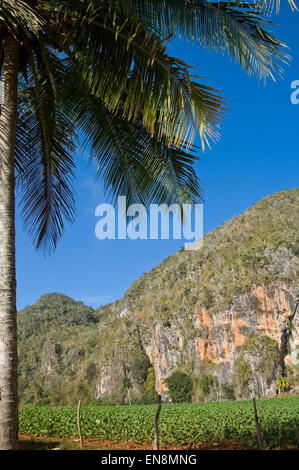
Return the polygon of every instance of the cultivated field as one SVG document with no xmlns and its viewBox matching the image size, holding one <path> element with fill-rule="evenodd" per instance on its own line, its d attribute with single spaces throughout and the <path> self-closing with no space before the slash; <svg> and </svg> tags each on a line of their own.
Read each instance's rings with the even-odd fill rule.
<svg viewBox="0 0 299 470">
<path fill-rule="evenodd" d="M 163 405 L 159 421 L 160 441 L 163 446 L 198 447 L 209 444 L 233 441 L 251 447 L 256 447 L 256 436 L 254 418 L 251 401 L 236 401 L 234 402 L 221 402 L 173 405 Z M 153 437 L 153 422 L 156 409 L 155 405 L 135 405 L 131 406 L 86 406 L 81 409 L 81 423 L 82 433 L 85 438 L 92 439 L 151 444 Z M 297 446 L 299 434 L 299 397 L 288 397 L 286 398 L 259 399 L 256 404 L 265 448 L 271 448 Z M 20 433 L 35 436 L 77 437 L 76 407 L 33 407 L 27 406 L 20 409 Z"/>
</svg>

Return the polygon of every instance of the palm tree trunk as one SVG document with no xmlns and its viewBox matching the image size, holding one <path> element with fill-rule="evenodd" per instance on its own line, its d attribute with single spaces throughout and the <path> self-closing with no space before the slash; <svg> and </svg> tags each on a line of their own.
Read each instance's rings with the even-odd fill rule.
<svg viewBox="0 0 299 470">
<path fill-rule="evenodd" d="M 0 450 L 8 450 L 16 448 L 18 433 L 18 419 L 17 346 L 16 289 L 15 266 L 15 192 L 14 169 L 14 156 L 16 137 L 17 107 L 18 69 L 19 47 L 13 36 L 9 36 L 6 40 L 5 46 L 3 67 L 4 101 L 1 107 L 0 126 Z"/>
</svg>

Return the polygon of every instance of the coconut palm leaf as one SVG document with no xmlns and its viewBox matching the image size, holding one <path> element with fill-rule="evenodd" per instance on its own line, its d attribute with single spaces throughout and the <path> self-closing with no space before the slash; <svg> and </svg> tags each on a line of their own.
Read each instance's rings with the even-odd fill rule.
<svg viewBox="0 0 299 470">
<path fill-rule="evenodd" d="M 281 45 L 263 32 L 263 41 L 259 38 L 257 30 L 263 19 L 253 8 L 248 12 L 243 3 L 237 6 L 233 1 L 216 3 L 193 1 L 188 5 L 193 12 L 192 20 L 181 6 L 184 2 L 167 1 L 141 2 L 128 0 L 127 7 L 134 8 L 135 15 L 129 14 L 121 0 L 106 2 L 99 0 L 65 0 L 58 2 L 49 0 L 40 4 L 32 3 L 25 23 L 19 22 L 16 32 L 22 41 L 21 66 L 24 75 L 20 97 L 16 158 L 16 169 L 25 226 L 32 236 L 37 247 L 54 249 L 67 221 L 72 221 L 74 213 L 74 200 L 71 184 L 73 175 L 74 137 L 80 131 L 98 163 L 98 173 L 112 197 L 125 194 L 129 201 L 180 203 L 187 199 L 197 203 L 200 197 L 199 182 L 193 167 L 196 158 L 190 149 L 198 127 L 203 144 L 218 137 L 219 122 L 225 106 L 218 92 L 198 82 L 192 75 L 190 67 L 179 59 L 168 56 L 161 34 L 173 30 L 190 37 L 192 30 L 195 38 L 202 42 L 205 35 L 207 46 L 222 51 L 230 45 L 230 55 L 237 54 L 240 62 L 246 58 L 248 69 L 258 67 L 262 70 L 266 59 L 274 62 L 278 57 Z M 1 3 L 12 14 L 15 1 Z M 9 14 L 0 7 L 0 15 Z M 41 35 L 39 21 L 43 22 Z M 153 12 L 152 4 L 158 7 Z M 22 9 L 25 2 L 19 2 Z M 150 21 L 153 30 L 149 31 Z"/>
<path fill-rule="evenodd" d="M 176 203 L 182 204 L 186 199 L 193 202 L 198 202 L 201 196 L 198 179 L 193 167 L 197 158 L 194 153 L 185 151 L 173 146 L 169 147 L 156 136 L 150 136 L 145 130 L 141 121 L 133 123 L 119 115 L 112 114 L 96 97 L 89 98 L 81 96 L 75 109 L 77 123 L 85 137 L 85 145 L 91 146 L 91 157 L 97 160 L 97 176 L 103 179 L 106 190 L 115 199 L 120 195 L 126 195 L 128 204 L 135 202 L 140 202 L 146 205 L 156 202 L 169 204 Z"/>
<path fill-rule="evenodd" d="M 161 197 L 162 202 L 179 202 L 183 192 L 190 191 L 189 199 L 195 202 L 199 200 L 200 195 L 197 178 L 193 168 L 194 161 L 198 159 L 193 153 L 173 146 L 170 147 L 156 135 L 148 135 L 142 124 L 142 117 L 136 122 L 129 121 L 120 113 L 112 113 L 102 100 L 86 91 L 78 76 L 79 72 L 76 63 L 65 60 L 68 75 L 68 79 L 63 81 L 66 85 L 63 95 L 65 107 L 68 114 L 76 124 L 78 130 L 84 138 L 83 146 L 91 150 L 91 158 L 95 158 L 98 163 L 97 176 L 102 178 L 108 193 L 116 198 L 120 195 L 126 195 L 128 200 L 132 202 L 138 200 L 146 204 L 159 199 L 155 193 L 155 184 L 165 191 Z"/>
<path fill-rule="evenodd" d="M 29 2 L 21 0 L 3 0 L 0 4 L 0 23 L 5 24 L 5 28 L 1 28 L 2 30 L 1 32 L 2 34 L 8 30 L 16 36 L 20 36 L 20 31 L 27 32 L 33 32 L 38 33 L 46 24 L 44 19 L 35 7 Z"/>
<path fill-rule="evenodd" d="M 20 90 L 19 117 L 17 132 L 16 159 L 17 185 L 25 228 L 32 237 L 36 248 L 43 247 L 47 252 L 55 249 L 57 241 L 63 232 L 65 221 L 73 221 L 74 211 L 74 198 L 72 188 L 73 171 L 74 139 L 75 134 L 74 123 L 68 118 L 62 98 L 62 84 L 66 77 L 61 60 L 50 51 L 45 48 L 39 54 L 34 55 L 30 63 L 29 79 Z"/>
<path fill-rule="evenodd" d="M 265 10 L 257 7 L 256 2 L 224 1 L 192 0 L 183 1 L 179 0 L 159 0 L 148 2 L 141 0 L 118 0 L 127 15 L 135 15 L 145 24 L 148 30 L 158 29 L 162 35 L 175 35 L 198 42 L 202 46 L 213 52 L 228 53 L 232 59 L 239 62 L 242 67 L 247 73 L 256 75 L 262 79 L 282 73 L 281 64 L 289 59 L 285 44 L 275 38 L 270 32 L 271 22 L 264 17 Z"/>
<path fill-rule="evenodd" d="M 256 3 L 257 8 L 261 9 L 267 13 L 265 14 L 272 14 L 275 8 L 277 14 L 278 12 L 279 14 L 281 4 L 281 0 L 255 0 L 255 5 Z M 292 11 L 298 10 L 296 3 L 294 0 L 287 0 L 288 3 Z"/>
<path fill-rule="evenodd" d="M 106 14 L 102 8 L 90 8 L 86 14 L 80 13 L 79 6 L 76 10 L 80 23 L 75 38 L 69 38 L 70 44 L 75 44 L 72 52 L 80 67 L 85 87 L 104 102 L 107 108 L 112 112 L 122 112 L 126 118 L 135 122 L 142 116 L 142 123 L 149 135 L 156 134 L 170 145 L 181 146 L 192 143 L 198 128 L 203 142 L 216 138 L 223 105 L 216 91 L 199 85 L 192 79 L 190 67 L 178 59 L 167 55 L 165 46 L 155 34 L 146 32 L 142 24 L 134 18 L 115 13 Z M 63 5 L 68 12 L 70 1 L 64 1 L 59 5 L 63 16 Z"/>
<path fill-rule="evenodd" d="M 72 155 L 74 151 L 73 139 L 75 122 L 78 131 L 85 137 L 84 144 L 91 148 L 91 155 L 98 163 L 97 176 L 102 179 L 109 195 L 115 198 L 120 195 L 126 195 L 128 204 L 138 201 L 147 205 L 151 202 L 168 203 L 198 202 L 200 198 L 199 182 L 193 167 L 194 162 L 197 158 L 193 153 L 168 145 L 156 136 L 150 136 L 143 127 L 142 122 L 130 122 L 120 114 L 111 113 L 100 99 L 80 88 L 75 64 L 67 59 L 62 60 L 43 47 L 43 52 L 35 55 L 35 62 L 31 63 L 28 81 L 19 93 L 20 99 L 19 111 L 20 117 L 17 136 L 16 165 L 22 212 L 26 229 L 32 236 L 36 247 L 51 250 L 55 248 L 57 242 L 63 231 L 65 221 L 72 221 L 74 212 L 74 201 L 71 185 L 73 170 Z M 50 103 L 55 104 L 52 110 Z"/>
</svg>

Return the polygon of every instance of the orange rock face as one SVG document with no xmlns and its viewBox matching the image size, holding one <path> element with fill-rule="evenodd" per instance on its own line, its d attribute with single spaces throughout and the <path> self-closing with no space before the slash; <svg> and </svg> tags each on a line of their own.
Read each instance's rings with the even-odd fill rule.
<svg viewBox="0 0 299 470">
<path fill-rule="evenodd" d="M 233 365 L 236 355 L 240 349 L 252 335 L 266 335 L 275 340 L 280 348 L 283 332 L 290 331 L 289 346 L 290 352 L 285 358 L 285 364 L 295 365 L 297 358 L 297 351 L 299 343 L 299 311 L 292 320 L 292 326 L 290 322 L 296 304 L 295 291 L 286 284 L 282 283 L 274 283 L 266 287 L 262 286 L 254 286 L 250 292 L 236 296 L 228 309 L 218 312 L 208 312 L 205 308 L 200 308 L 194 324 L 199 333 L 193 342 L 184 343 L 184 329 L 173 324 L 168 331 L 159 323 L 155 324 L 154 335 L 148 353 L 155 369 L 156 377 L 156 389 L 162 394 L 168 391 L 164 383 L 165 378 L 180 364 L 184 363 L 184 357 L 187 361 L 189 356 L 193 354 L 200 367 L 200 362 L 206 360 L 212 361 L 216 365 L 225 365 L 232 370 Z M 176 350 L 171 344 L 172 335 L 179 346 Z M 180 347 L 185 343 L 185 348 Z"/>
<path fill-rule="evenodd" d="M 253 336 L 268 336 L 276 341 L 280 349 L 284 338 L 288 337 L 288 352 L 284 351 L 284 363 L 291 366 L 296 364 L 299 344 L 299 307 L 297 314 L 293 316 L 296 304 L 296 291 L 293 287 L 281 282 L 276 282 L 266 286 L 254 286 L 250 291 L 235 297 L 230 306 L 219 311 L 208 311 L 204 308 L 199 308 L 197 314 L 193 319 L 187 309 L 171 324 L 163 324 L 160 319 L 155 322 L 150 335 L 140 339 L 144 351 L 147 355 L 155 372 L 156 382 L 156 390 L 163 396 L 168 392 L 165 380 L 173 372 L 179 369 L 196 375 L 200 373 L 202 362 L 207 360 L 216 365 L 216 374 L 221 383 L 229 382 L 232 376 L 235 359 L 249 338 Z M 123 374 L 122 365 L 128 357 L 115 354 L 114 362 L 104 367 L 97 382 L 96 391 L 96 397 L 102 397 L 113 389 L 117 389 L 122 386 L 120 378 Z M 275 386 L 274 381 L 271 386 L 262 386 L 268 395 L 275 393 Z M 193 324 L 192 336 L 190 336 L 190 318 Z"/>
</svg>

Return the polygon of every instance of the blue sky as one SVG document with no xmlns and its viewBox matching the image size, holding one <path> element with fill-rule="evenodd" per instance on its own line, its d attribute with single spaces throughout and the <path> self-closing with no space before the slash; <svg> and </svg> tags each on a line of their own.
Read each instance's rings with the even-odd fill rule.
<svg viewBox="0 0 299 470">
<path fill-rule="evenodd" d="M 293 13 L 283 5 L 282 12 L 272 20 L 280 25 L 274 29 L 277 36 L 289 45 L 293 59 L 291 65 L 287 67 L 283 80 L 269 81 L 265 86 L 254 77 L 248 77 L 237 64 L 232 63 L 228 56 L 211 55 L 189 43 L 176 41 L 169 47 L 169 53 L 184 60 L 191 65 L 195 65 L 197 74 L 205 77 L 202 82 L 221 91 L 228 102 L 230 108 L 222 122 L 220 141 L 202 154 L 196 168 L 201 181 L 204 194 L 204 233 L 208 232 L 233 216 L 238 214 L 266 195 L 298 186 L 299 160 L 298 138 L 299 130 L 299 105 L 291 105 L 291 81 L 299 80 L 299 48 L 298 35 L 299 13 Z M 103 193 L 102 184 L 94 180 L 94 166 L 88 164 L 88 154 L 84 153 L 77 156 L 77 178 L 75 184 L 77 196 L 77 215 L 75 224 L 68 226 L 56 252 L 50 256 L 44 257 L 43 253 L 35 251 L 28 236 L 23 230 L 21 221 L 17 216 L 17 301 L 18 309 L 33 303 L 42 295 L 49 292 L 61 292 L 94 307 L 113 301 L 121 297 L 134 280 L 180 248 L 184 242 L 179 240 L 97 240 L 94 231 L 97 220 L 94 214 L 97 204 L 108 202 Z"/>
</svg>

